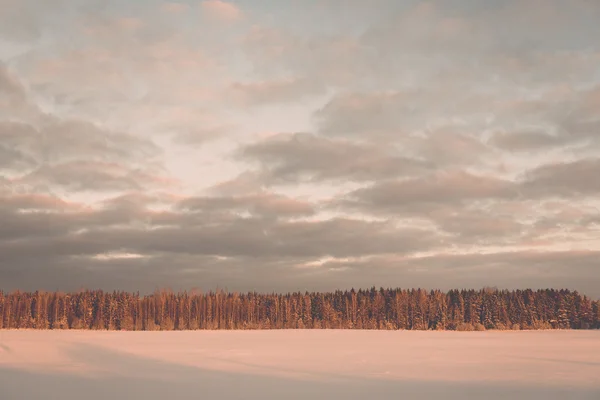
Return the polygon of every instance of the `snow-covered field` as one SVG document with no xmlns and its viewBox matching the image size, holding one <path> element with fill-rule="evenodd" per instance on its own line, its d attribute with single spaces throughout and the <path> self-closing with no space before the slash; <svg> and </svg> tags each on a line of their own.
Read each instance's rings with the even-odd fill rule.
<svg viewBox="0 0 600 400">
<path fill-rule="evenodd" d="M 314 330 L 296 331 L 279 331 L 116 332 L 69 331 L 0 331 L 0 400 L 69 399 L 226 399 L 477 399 L 600 399 L 600 331 L 469 332 L 358 331 Z"/>
</svg>

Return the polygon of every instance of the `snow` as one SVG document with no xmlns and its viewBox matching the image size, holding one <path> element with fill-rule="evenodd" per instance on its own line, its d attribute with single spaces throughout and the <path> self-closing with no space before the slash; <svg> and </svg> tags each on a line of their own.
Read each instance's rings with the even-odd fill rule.
<svg viewBox="0 0 600 400">
<path fill-rule="evenodd" d="M 25 399 L 193 399 L 378 399 L 462 399 L 469 398 L 502 399 L 509 398 L 546 399 L 600 399 L 600 331 L 453 332 L 314 330 L 248 331 L 139 332 L 55 331 L 0 331 L 0 400 Z"/>
</svg>

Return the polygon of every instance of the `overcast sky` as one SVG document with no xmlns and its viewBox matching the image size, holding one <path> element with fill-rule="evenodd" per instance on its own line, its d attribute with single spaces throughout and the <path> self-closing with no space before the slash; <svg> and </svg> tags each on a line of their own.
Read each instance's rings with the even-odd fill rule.
<svg viewBox="0 0 600 400">
<path fill-rule="evenodd" d="M 271 291 L 324 290 L 369 287 L 481 288 L 567 287 L 600 298 L 600 2 L 593 0 L 420 1 L 398 0 L 256 0 L 183 2 L 94 0 L 0 0 L 0 289 L 44 290 L 91 288 L 151 291 L 158 287 Z"/>
</svg>

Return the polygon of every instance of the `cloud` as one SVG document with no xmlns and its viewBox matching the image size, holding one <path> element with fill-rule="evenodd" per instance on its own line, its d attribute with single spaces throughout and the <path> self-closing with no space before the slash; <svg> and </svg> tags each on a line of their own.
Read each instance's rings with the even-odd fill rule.
<svg viewBox="0 0 600 400">
<path fill-rule="evenodd" d="M 0 16 L 0 36 L 11 41 L 21 42 L 25 42 L 38 39 L 41 35 L 45 27 L 45 23 L 44 19 L 53 14 L 53 8 L 60 5 L 61 1 L 52 1 L 46 2 L 42 5 L 38 4 L 34 1 L 24 0 L 25 1 L 7 0 L 1 0 L 0 7 L 4 11 Z"/>
<path fill-rule="evenodd" d="M 421 159 L 427 160 L 439 167 L 447 166 L 466 165 L 474 165 L 481 164 L 486 160 L 492 159 L 493 155 L 490 148 L 483 143 L 480 135 L 476 135 L 464 133 L 461 131 L 469 131 L 469 127 L 451 127 L 447 128 L 442 126 L 435 129 L 431 129 L 422 135 L 412 138 L 406 142 L 405 146 L 408 150 L 413 152 Z"/>
<path fill-rule="evenodd" d="M 157 170 L 159 150 L 152 142 L 127 134 L 108 131 L 86 121 L 64 120 L 46 115 L 36 127 L 30 124 L 0 121 L 0 135 L 3 139 L 0 148 L 11 155 L 7 165 L 0 164 L 0 167 L 7 168 L 15 173 L 28 174 L 26 181 L 34 180 L 38 182 L 43 178 L 46 183 L 64 181 L 60 176 L 81 177 L 87 175 L 91 180 L 99 179 L 107 169 L 113 171 L 106 176 L 113 174 L 120 175 L 128 168 L 138 168 L 142 164 Z M 73 181 L 73 188 L 79 185 Z"/>
<path fill-rule="evenodd" d="M 166 2 L 161 4 L 160 9 L 169 13 L 178 14 L 182 13 L 188 10 L 189 10 L 189 5 L 184 3 L 172 2 Z"/>
<path fill-rule="evenodd" d="M 342 199 L 336 200 L 334 204 L 376 214 L 392 215 L 399 213 L 406 215 L 413 213 L 417 215 L 434 210 L 442 210 L 480 203 L 485 204 L 502 201 L 521 201 L 524 205 L 528 201 L 542 201 L 554 199 L 571 199 L 585 197 L 594 198 L 600 191 L 600 186 L 596 185 L 594 177 L 599 169 L 598 160 L 594 158 L 562 163 L 546 164 L 529 170 L 522 175 L 521 179 L 513 181 L 489 175 L 477 175 L 460 169 L 449 169 L 416 178 L 385 180 L 350 192 Z M 478 215 L 483 224 L 486 219 L 484 215 Z M 470 214 L 461 208 L 465 218 Z"/>
<path fill-rule="evenodd" d="M 139 190 L 158 186 L 163 187 L 172 185 L 176 182 L 171 179 L 154 175 L 147 171 L 140 170 L 115 163 L 84 161 L 75 161 L 59 164 L 50 165 L 46 164 L 23 177 L 20 182 L 39 187 L 51 187 L 56 186 L 61 187 L 71 192 L 94 191 L 116 191 Z"/>
<path fill-rule="evenodd" d="M 59 187 L 72 192 L 141 189 L 149 186 L 171 184 L 172 180 L 168 178 L 161 178 L 161 151 L 152 141 L 126 133 L 112 131 L 82 119 L 63 118 L 51 113 L 44 112 L 35 103 L 19 79 L 5 69 L 0 69 L 0 89 L 11 111 L 18 111 L 15 113 L 0 114 L 0 153 L 2 157 L 0 163 L 0 170 L 11 174 L 14 178 L 10 185 L 17 187 L 26 185 L 48 193 Z"/>
<path fill-rule="evenodd" d="M 569 287 L 595 298 L 600 296 L 595 264 L 599 254 L 593 251 L 520 251 L 503 253 L 456 255 L 446 254 L 415 258 L 389 255 L 360 258 L 325 258 L 319 263 L 308 264 L 308 260 L 299 258 L 233 258 L 205 256 L 177 253 L 146 258 L 101 260 L 82 257 L 48 259 L 43 265 L 33 259 L 4 267 L 4 288 L 41 289 L 53 290 L 57 287 L 74 290 L 82 286 L 112 289 L 137 290 L 148 293 L 154 290 L 157 282 L 174 289 L 189 289 L 190 283 L 204 290 L 214 290 L 216 284 L 229 290 L 288 291 L 347 289 L 353 287 L 420 287 L 430 289 L 447 289 L 492 286 L 503 288 L 528 288 Z M 163 267 L 166 263 L 171 267 L 167 272 Z M 83 262 L 87 268 L 81 268 Z"/>
<path fill-rule="evenodd" d="M 189 146 L 197 146 L 227 136 L 232 131 L 233 127 L 228 125 L 223 125 L 209 126 L 205 128 L 199 127 L 182 128 L 176 125 L 169 128 L 173 132 L 173 141 L 178 144 Z"/>
<path fill-rule="evenodd" d="M 447 83 L 438 86 L 413 89 L 355 92 L 345 92 L 335 96 L 315 114 L 320 133 L 331 136 L 354 137 L 365 137 L 382 140 L 397 140 L 430 129 L 436 130 L 442 127 L 451 128 L 463 125 L 478 127 L 484 124 L 489 115 L 489 106 L 484 102 L 496 102 L 486 95 L 474 94 L 468 92 L 456 93 L 459 88 Z"/>
<path fill-rule="evenodd" d="M 186 96 L 188 101 L 204 89 L 204 77 L 209 76 L 215 63 L 208 54 L 171 33 L 156 34 L 151 32 L 146 33 L 142 30 L 131 32 L 118 21 L 108 21 L 106 26 L 102 24 L 88 33 L 90 44 L 73 49 L 59 49 L 51 56 L 38 56 L 27 62 L 23 69 L 27 74 L 32 85 L 38 86 L 43 91 L 82 108 L 96 104 L 125 103 L 129 101 L 154 100 L 158 97 L 168 101 Z M 194 74 L 198 68 L 205 70 L 205 75 L 201 78 Z M 179 74 L 176 78 L 171 76 L 173 69 L 177 69 Z M 170 81 L 164 79 L 171 75 Z"/>
<path fill-rule="evenodd" d="M 201 2 L 201 6 L 203 11 L 207 13 L 210 17 L 215 19 L 227 22 L 232 22 L 237 21 L 243 17 L 243 13 L 241 9 L 235 5 L 231 3 L 225 1 L 217 0 L 206 0 Z"/>
<path fill-rule="evenodd" d="M 414 100 L 407 95 L 403 100 L 400 94 L 394 93 L 355 93 L 339 95 L 335 97 L 324 106 L 317 114 L 320 121 L 321 131 L 326 134 L 333 134 L 346 136 L 351 135 L 364 135 L 371 136 L 383 133 L 399 135 L 408 133 L 401 131 L 400 114 L 404 111 L 408 113 L 413 111 Z"/>
<path fill-rule="evenodd" d="M 537 0 L 496 3 L 487 2 L 476 6 L 467 2 L 442 2 L 434 1 L 413 3 L 410 7 L 391 13 L 385 17 L 383 23 L 375 24 L 364 35 L 364 40 L 373 45 L 389 51 L 400 48 L 411 53 L 427 54 L 436 53 L 458 57 L 468 54 L 479 54 L 524 55 L 533 48 L 544 52 L 592 46 L 597 45 L 589 35 L 599 32 L 597 26 L 591 22 L 600 11 L 593 2 L 579 1 L 570 7 L 559 1 L 550 1 L 545 4 L 542 10 Z M 579 23 L 580 29 L 574 30 L 570 28 Z M 511 21 L 510 29 L 506 29 L 506 21 Z"/>
<path fill-rule="evenodd" d="M 2 63 L 0 66 L 0 93 L 2 93 L 2 98 L 6 106 L 13 103 L 24 103 L 26 99 L 25 98 L 25 90 L 21 83 L 17 80 L 15 76 L 9 72 L 6 66 Z"/>
<path fill-rule="evenodd" d="M 161 151 L 153 142 L 125 133 L 113 132 L 86 121 L 68 120 L 57 120 L 44 126 L 44 134 L 51 139 L 44 143 L 43 151 L 48 160 L 59 160 L 79 158 L 83 155 L 101 160 L 130 161 L 146 161 L 159 155 Z"/>
<path fill-rule="evenodd" d="M 261 183 L 264 178 L 260 173 L 251 171 L 245 171 L 232 179 L 226 180 L 215 185 L 210 188 L 211 192 L 219 195 L 232 196 L 243 194 L 254 193 L 263 191 L 265 189 L 263 184 Z"/>
<path fill-rule="evenodd" d="M 498 2 L 377 0 L 375 5 L 356 1 L 274 5 L 267 2 L 201 2 L 194 11 L 185 3 L 171 3 L 100 6 L 92 1 L 66 8 L 67 3 L 0 0 L 0 55 L 0 280 L 3 288 L 76 288 L 80 286 L 150 290 L 160 286 L 280 290 L 311 290 L 371 286 L 570 286 L 593 290 L 599 276 L 592 267 L 598 242 L 598 178 L 600 150 L 598 20 L 600 8 L 591 1 L 530 0 Z"/>
<path fill-rule="evenodd" d="M 247 55 L 255 67 L 255 73 L 269 75 L 292 71 L 295 75 L 310 77 L 345 91 L 367 89 L 381 91 L 403 88 L 443 87 L 438 96 L 445 95 L 458 102 L 475 91 L 493 93 L 489 88 L 504 84 L 506 89 L 518 85 L 538 88 L 561 81 L 572 84 L 594 75 L 597 62 L 597 44 L 592 40 L 599 32 L 592 20 L 592 15 L 597 15 L 597 7 L 582 3 L 568 9 L 561 2 L 552 2 L 541 12 L 536 1 L 474 6 L 464 1 L 448 3 L 435 1 L 429 2 L 388 3 L 366 10 L 358 5 L 348 5 L 344 10 L 345 25 L 332 5 L 321 5 L 319 13 L 331 12 L 332 27 L 325 34 L 320 30 L 308 30 L 294 24 L 257 25 L 246 37 Z M 302 13 L 296 11 L 292 17 L 304 21 Z M 577 32 L 569 27 L 581 23 Z M 535 16 L 525 19 L 528 12 Z M 505 29 L 510 22 L 511 30 Z"/>
<path fill-rule="evenodd" d="M 194 197 L 183 200 L 178 205 L 181 209 L 193 212 L 208 213 L 217 211 L 225 213 L 235 217 L 241 213 L 248 213 L 252 216 L 270 218 L 287 217 L 310 216 L 316 214 L 316 209 L 315 205 L 309 202 L 271 193 L 264 193 L 260 194 L 226 197 Z"/>
<path fill-rule="evenodd" d="M 549 197 L 568 197 L 596 195 L 600 192 L 600 182 L 596 179 L 597 175 L 600 170 L 600 159 L 595 158 L 591 159 L 582 159 L 570 162 L 563 162 L 544 165 L 527 172 L 525 175 L 525 181 L 522 183 L 524 192 L 535 195 Z"/>
<path fill-rule="evenodd" d="M 75 203 L 71 203 L 66 201 L 59 197 L 51 195 L 34 193 L 27 193 L 15 194 L 13 193 L 8 196 L 2 197 L 0 199 L 0 207 L 5 207 L 14 208 L 17 210 L 24 210 L 28 211 L 33 210 L 57 211 L 70 209 L 77 210 L 81 208 Z"/>
<path fill-rule="evenodd" d="M 531 131 L 529 132 L 498 132 L 493 135 L 490 141 L 491 144 L 502 149 L 514 152 L 536 151 L 547 148 L 555 147 L 564 143 L 560 138 L 554 135 L 543 132 L 535 131 Z"/>
<path fill-rule="evenodd" d="M 470 244 L 513 243 L 525 232 L 525 228 L 524 224 L 518 221 L 514 215 L 504 214 L 496 214 L 488 210 L 483 210 L 462 208 L 458 210 L 453 207 L 440 207 L 430 213 L 429 216 L 438 226 L 443 231 L 451 234 L 456 235 L 457 239 Z"/>
<path fill-rule="evenodd" d="M 363 143 L 346 140 L 324 138 L 306 133 L 300 133 L 288 134 L 282 133 L 243 147 L 238 151 L 239 157 L 244 160 L 255 161 L 261 166 L 260 179 L 266 184 L 289 183 L 307 181 L 363 181 L 410 176 L 421 173 L 429 168 L 428 163 L 403 155 L 401 151 L 393 148 L 367 143 Z"/>
<path fill-rule="evenodd" d="M 600 91 L 596 85 L 591 88 L 577 91 L 560 87 L 556 89 L 543 92 L 539 99 L 520 101 L 507 101 L 500 104 L 498 115 L 499 120 L 518 119 L 522 124 L 505 124 L 489 138 L 489 144 L 504 150 L 518 152 L 532 152 L 538 150 L 549 150 L 577 146 L 598 147 L 598 137 L 596 133 L 600 127 L 600 123 L 594 111 L 594 107 L 599 104 L 598 100 Z"/>
<path fill-rule="evenodd" d="M 26 148 L 31 147 L 35 144 L 36 131 L 29 125 L 20 123 L 4 121 L 0 121 L 0 170 L 15 170 L 31 168 L 37 165 L 37 161 L 34 154 Z"/>
<path fill-rule="evenodd" d="M 8 69 L 5 64 L 0 61 L 0 118 L 20 119 L 21 118 L 31 118 L 40 112 L 29 100 L 26 89 L 13 72 Z"/>
<path fill-rule="evenodd" d="M 256 75 L 264 78 L 297 76 L 312 81 L 321 85 L 326 84 L 330 87 L 340 88 L 370 78 L 368 59 L 363 59 L 363 52 L 369 52 L 353 36 L 337 34 L 316 36 L 305 30 L 306 35 L 301 35 L 284 28 L 267 25 L 255 24 L 246 34 L 242 43 L 242 49 L 252 67 L 252 72 Z"/>
<path fill-rule="evenodd" d="M 232 98 L 247 106 L 253 106 L 269 104 L 296 103 L 306 98 L 324 93 L 324 88 L 315 81 L 304 78 L 290 78 L 286 79 L 245 83 L 239 82 L 233 83 L 231 89 Z"/>
<path fill-rule="evenodd" d="M 121 253 L 140 254 L 142 258 L 127 261 L 134 270 L 150 263 L 158 269 L 152 271 L 154 281 L 163 275 L 156 262 L 172 259 L 169 274 L 178 285 L 185 282 L 191 261 L 202 260 L 207 264 L 198 264 L 193 273 L 199 273 L 208 269 L 207 275 L 219 276 L 220 262 L 215 265 L 215 259 L 244 268 L 262 268 L 266 265 L 278 264 L 282 268 L 279 273 L 293 272 L 293 266 L 324 257 L 362 256 L 366 254 L 409 253 L 429 248 L 437 243 L 435 234 L 426 230 L 413 228 L 398 229 L 390 224 L 382 222 L 369 222 L 344 218 L 311 221 L 305 220 L 289 221 L 288 217 L 312 215 L 315 209 L 309 203 L 267 193 L 260 196 L 248 196 L 233 198 L 191 198 L 173 202 L 172 211 L 153 211 L 149 205 L 155 200 L 147 196 L 119 197 L 102 207 L 80 209 L 75 205 L 58 205 L 38 198 L 32 206 L 45 207 L 47 211 L 17 212 L 18 201 L 5 203 L 0 214 L 3 223 L 0 238 L 0 266 L 10 285 L 28 281 L 44 287 L 43 280 L 27 279 L 21 271 L 39 270 L 33 277 L 45 276 L 37 267 L 41 258 L 46 268 L 75 268 L 76 264 L 83 265 L 93 276 L 111 265 L 122 265 L 123 260 L 106 258 L 101 267 L 96 261 L 100 255 Z M 250 215 L 242 218 L 233 213 L 248 210 Z M 129 273 L 113 271 L 116 275 Z"/>
<path fill-rule="evenodd" d="M 460 207 L 467 202 L 494 199 L 514 199 L 519 197 L 518 186 L 512 182 L 486 175 L 476 175 L 460 170 L 450 170 L 437 173 L 424 177 L 379 182 L 365 188 L 358 189 L 349 193 L 340 203 L 351 208 L 356 208 L 366 212 L 390 214 L 412 212 L 416 210 L 425 210 L 442 205 L 451 205 L 455 207 Z"/>
<path fill-rule="evenodd" d="M 541 250 L 521 250 L 516 251 L 481 254 L 475 253 L 465 254 L 439 253 L 434 255 L 419 257 L 401 257 L 389 256 L 375 257 L 362 260 L 331 261 L 324 264 L 321 269 L 325 271 L 330 267 L 347 266 L 347 271 L 335 277 L 335 283 L 329 283 L 330 287 L 357 287 L 367 281 L 374 286 L 393 287 L 413 287 L 438 288 L 444 290 L 473 287 L 492 286 L 503 288 L 524 288 L 543 289 L 556 286 L 559 281 L 563 286 L 578 290 L 593 297 L 600 296 L 597 286 L 600 280 L 596 272 L 595 261 L 599 255 L 598 251 L 562 250 L 553 251 Z"/>
</svg>

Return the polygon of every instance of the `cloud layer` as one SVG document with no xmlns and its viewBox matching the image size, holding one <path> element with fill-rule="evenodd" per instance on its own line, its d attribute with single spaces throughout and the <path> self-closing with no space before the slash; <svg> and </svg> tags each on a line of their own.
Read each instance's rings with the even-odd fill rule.
<svg viewBox="0 0 600 400">
<path fill-rule="evenodd" d="M 570 287 L 599 298 L 600 272 L 595 264 L 600 248 L 600 51 L 599 7 L 589 1 L 481 1 L 376 1 L 376 8 L 358 2 L 292 2 L 281 6 L 251 1 L 157 2 L 123 5 L 83 0 L 61 1 L 46 10 L 31 2 L 0 1 L 7 13 L 0 17 L 0 289 L 76 289 L 80 287 L 150 291 L 157 287 L 279 291 L 381 286 L 460 287 Z"/>
</svg>

